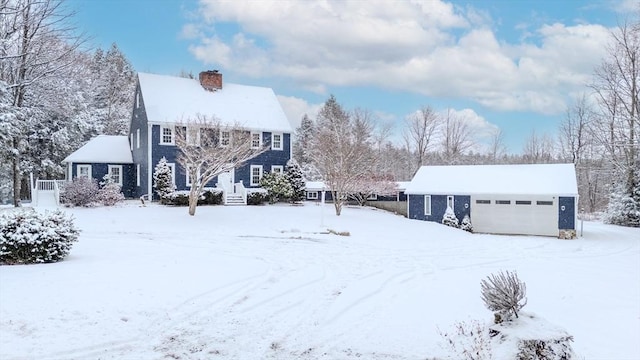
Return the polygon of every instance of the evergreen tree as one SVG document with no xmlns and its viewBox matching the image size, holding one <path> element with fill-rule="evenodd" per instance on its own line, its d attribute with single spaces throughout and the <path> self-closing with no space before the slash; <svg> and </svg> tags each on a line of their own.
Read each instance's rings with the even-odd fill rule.
<svg viewBox="0 0 640 360">
<path fill-rule="evenodd" d="M 285 171 L 285 176 L 291 185 L 292 189 L 292 194 L 290 198 L 292 202 L 299 202 L 304 199 L 305 191 L 305 181 L 303 175 L 302 170 L 298 163 L 295 159 L 290 159 L 287 163 Z"/>
<path fill-rule="evenodd" d="M 291 198 L 293 194 L 293 188 L 287 178 L 283 174 L 277 173 L 267 173 L 262 177 L 260 181 L 260 185 L 268 192 L 269 203 L 273 204 L 283 199 Z"/>
<path fill-rule="evenodd" d="M 314 122 L 305 114 L 302 119 L 299 127 L 295 131 L 295 141 L 293 144 L 293 157 L 298 163 L 303 165 L 311 163 L 311 159 L 309 155 L 310 142 L 313 135 L 314 129 Z"/>
<path fill-rule="evenodd" d="M 459 221 L 451 207 L 447 207 L 447 208 L 444 215 L 442 220 L 442 224 L 453 227 L 458 228 L 459 228 Z"/>
<path fill-rule="evenodd" d="M 604 215 L 604 220 L 606 223 L 633 227 L 640 227 L 640 182 L 638 182 L 632 195 L 626 193 L 624 186 L 618 186 L 610 196 L 609 204 Z"/>
<path fill-rule="evenodd" d="M 156 166 L 154 171 L 153 178 L 154 181 L 153 186 L 155 190 L 157 195 L 160 197 L 161 201 L 168 197 L 175 190 L 175 186 L 172 180 L 172 173 L 171 169 L 168 165 L 165 157 L 162 157 Z"/>
<path fill-rule="evenodd" d="M 460 229 L 470 232 L 473 232 L 473 227 L 471 223 L 470 217 L 467 215 L 465 215 L 460 225 Z"/>
</svg>

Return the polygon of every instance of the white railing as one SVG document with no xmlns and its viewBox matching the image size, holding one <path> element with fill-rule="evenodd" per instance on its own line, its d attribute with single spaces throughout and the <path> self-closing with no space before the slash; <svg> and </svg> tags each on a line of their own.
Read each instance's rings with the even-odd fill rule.
<svg viewBox="0 0 640 360">
<path fill-rule="evenodd" d="M 223 195 L 223 204 L 227 204 L 227 194 L 229 193 L 230 189 L 229 189 L 222 183 L 218 182 L 217 184 L 216 182 L 216 188 L 218 188 L 222 189 Z"/>
<path fill-rule="evenodd" d="M 41 191 L 55 191 L 56 186 L 57 188 L 56 180 L 36 180 L 36 190 Z"/>
<path fill-rule="evenodd" d="M 241 180 L 239 183 L 234 184 L 235 192 L 236 193 L 238 193 L 242 195 L 243 203 L 246 204 L 247 204 L 247 191 L 242 182 Z"/>
<path fill-rule="evenodd" d="M 66 180 L 42 180 L 36 179 L 35 188 L 32 188 L 32 200 L 33 204 L 37 206 L 38 202 L 38 196 L 40 191 L 52 191 L 54 194 L 56 205 L 59 205 L 60 190 L 64 187 L 67 182 Z"/>
</svg>

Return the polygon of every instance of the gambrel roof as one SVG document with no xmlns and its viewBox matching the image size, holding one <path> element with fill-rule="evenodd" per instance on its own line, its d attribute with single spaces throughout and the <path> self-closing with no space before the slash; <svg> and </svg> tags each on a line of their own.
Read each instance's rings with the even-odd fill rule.
<svg viewBox="0 0 640 360">
<path fill-rule="evenodd" d="M 574 164 L 522 164 L 518 165 L 474 165 L 452 166 L 422 166 L 404 191 L 408 194 L 457 195 L 496 194 L 567 195 L 574 196 L 578 195 L 576 175 Z"/>
<path fill-rule="evenodd" d="M 199 116 L 214 116 L 222 123 L 228 125 L 238 125 L 243 128 L 260 131 L 281 132 L 292 133 L 292 128 L 275 94 L 271 88 L 224 83 L 223 88 L 212 92 L 205 90 L 197 79 L 193 79 L 144 73 L 138 73 L 140 87 L 148 121 L 157 124 L 169 124 L 179 122 L 188 122 Z"/>
<path fill-rule="evenodd" d="M 123 164 L 129 164 L 133 163 L 129 140 L 126 136 L 98 135 L 74 152 L 65 158 L 62 162 L 67 163 L 71 162 L 76 163 L 100 163 Z"/>
</svg>

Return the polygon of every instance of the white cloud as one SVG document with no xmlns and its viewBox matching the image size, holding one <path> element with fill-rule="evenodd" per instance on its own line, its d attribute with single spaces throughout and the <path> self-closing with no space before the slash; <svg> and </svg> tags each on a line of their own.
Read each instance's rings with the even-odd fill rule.
<svg viewBox="0 0 640 360">
<path fill-rule="evenodd" d="M 315 119 L 319 111 L 323 104 L 309 104 L 306 100 L 290 96 L 276 95 L 294 131 L 300 125 L 302 117 L 306 114 L 312 119 Z"/>
<path fill-rule="evenodd" d="M 505 111 L 533 111 L 546 114 L 556 114 L 564 111 L 567 95 L 588 83 L 594 67 L 604 53 L 608 30 L 604 26 L 584 24 L 569 26 L 562 24 L 550 24 L 534 29 L 517 44 L 510 44 L 496 38 L 495 32 L 490 29 L 491 19 L 487 13 L 473 8 L 461 9 L 441 0 L 423 1 L 360 1 L 354 0 L 262 1 L 258 2 L 201 0 L 201 13 L 207 26 L 221 29 L 225 23 L 235 23 L 242 30 L 223 39 L 219 31 L 211 36 L 202 35 L 190 49 L 194 56 L 205 63 L 231 68 L 236 72 L 257 77 L 267 74 L 292 79 L 306 89 L 325 95 L 329 86 L 373 86 L 394 90 L 403 90 L 430 96 L 469 98 L 491 109 Z"/>
</svg>

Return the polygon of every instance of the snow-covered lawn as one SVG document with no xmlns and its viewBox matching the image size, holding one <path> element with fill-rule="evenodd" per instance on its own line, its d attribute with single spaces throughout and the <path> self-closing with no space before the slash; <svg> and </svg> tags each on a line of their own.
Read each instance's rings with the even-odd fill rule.
<svg viewBox="0 0 640 360">
<path fill-rule="evenodd" d="M 640 359 L 640 230 L 603 225 L 595 222 L 585 223 L 585 237 L 571 241 L 540 237 L 476 235 L 367 208 L 345 208 L 341 217 L 333 215 L 331 205 L 223 207 L 199 207 L 195 217 L 188 217 L 186 208 L 172 208 L 153 205 L 141 207 L 131 202 L 115 208 L 69 209 L 82 232 L 68 259 L 56 264 L 0 267 L 0 359 L 352 359 L 423 359 L 444 354 L 438 329 L 448 330 L 455 321 L 474 319 L 489 320 L 493 317 L 480 300 L 480 279 L 499 270 L 515 270 L 528 287 L 528 304 L 523 310 L 533 312 L 566 329 L 575 339 L 574 348 L 581 359 Z M 350 236 L 327 235 L 326 230 L 348 231 Z"/>
</svg>

